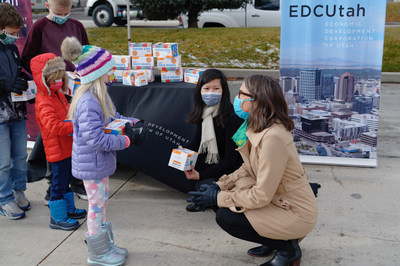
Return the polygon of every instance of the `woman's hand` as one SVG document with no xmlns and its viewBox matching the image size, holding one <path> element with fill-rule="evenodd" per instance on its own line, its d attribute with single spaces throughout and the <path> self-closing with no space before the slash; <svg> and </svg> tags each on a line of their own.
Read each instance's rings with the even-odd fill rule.
<svg viewBox="0 0 400 266">
<path fill-rule="evenodd" d="M 180 145 L 179 144 L 178 149 L 185 149 Z"/>
<path fill-rule="evenodd" d="M 199 172 L 196 171 L 193 166 L 191 166 L 191 170 L 184 171 L 186 178 L 190 180 L 198 180 L 200 179 Z"/>
</svg>

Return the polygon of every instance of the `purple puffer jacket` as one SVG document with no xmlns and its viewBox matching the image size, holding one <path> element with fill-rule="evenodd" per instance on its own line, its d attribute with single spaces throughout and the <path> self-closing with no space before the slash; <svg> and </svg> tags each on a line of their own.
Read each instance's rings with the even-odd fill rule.
<svg viewBox="0 0 400 266">
<path fill-rule="evenodd" d="M 104 129 L 106 125 L 100 104 L 97 99 L 88 90 L 79 100 L 76 110 L 76 117 L 73 123 L 74 127 L 72 155 L 72 175 L 79 179 L 100 179 L 112 175 L 116 169 L 116 151 L 126 149 L 126 137 L 122 135 L 117 135 L 105 134 Z M 125 117 L 116 112 L 115 117 L 106 123 L 109 123 L 114 119 L 125 119 L 138 120 L 131 118 Z"/>
</svg>

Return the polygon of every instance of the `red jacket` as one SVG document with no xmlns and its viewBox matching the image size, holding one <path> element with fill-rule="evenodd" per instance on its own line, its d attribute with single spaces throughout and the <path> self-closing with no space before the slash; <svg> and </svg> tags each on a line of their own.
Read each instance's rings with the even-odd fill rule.
<svg viewBox="0 0 400 266">
<path fill-rule="evenodd" d="M 41 132 L 47 160 L 50 162 L 56 162 L 71 157 L 72 151 L 72 144 L 73 140 L 70 134 L 73 133 L 73 122 L 64 122 L 67 116 L 69 105 L 64 94 L 59 91 L 50 90 L 46 84 L 44 84 L 42 76 L 42 71 L 49 59 L 56 57 L 56 55 L 51 53 L 46 53 L 34 57 L 31 61 L 31 69 L 34 80 L 37 86 L 38 92 L 36 96 L 35 105 L 36 118 Z"/>
</svg>

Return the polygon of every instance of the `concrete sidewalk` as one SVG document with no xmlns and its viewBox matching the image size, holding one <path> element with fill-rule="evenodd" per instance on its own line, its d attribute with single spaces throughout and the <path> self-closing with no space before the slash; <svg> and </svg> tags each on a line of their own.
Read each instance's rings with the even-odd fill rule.
<svg viewBox="0 0 400 266">
<path fill-rule="evenodd" d="M 400 84 L 382 84 L 378 147 L 378 168 L 369 168 L 305 165 L 311 181 L 320 183 L 322 188 L 317 199 L 319 204 L 319 219 L 315 230 L 301 242 L 303 254 L 302 265 L 320 266 L 325 265 L 400 265 L 400 215 L 399 208 L 400 196 L 398 192 L 400 185 L 400 124 L 399 120 L 400 108 Z M 215 213 L 210 210 L 199 213 L 187 213 L 185 209 L 187 196 L 164 185 L 142 173 L 119 165 L 117 171 L 110 180 L 110 200 L 107 209 L 107 217 L 113 223 L 117 244 L 130 250 L 126 265 L 259 265 L 269 258 L 253 258 L 246 254 L 247 249 L 257 245 L 228 236 L 215 222 Z M 86 265 L 87 249 L 83 240 L 86 229 L 86 221 L 77 231 L 69 232 L 49 229 L 49 209 L 42 204 L 47 183 L 43 181 L 28 184 L 26 193 L 32 204 L 32 208 L 25 219 L 12 221 L 0 216 L 0 265 Z M 76 200 L 78 207 L 87 208 L 87 201 Z"/>
</svg>

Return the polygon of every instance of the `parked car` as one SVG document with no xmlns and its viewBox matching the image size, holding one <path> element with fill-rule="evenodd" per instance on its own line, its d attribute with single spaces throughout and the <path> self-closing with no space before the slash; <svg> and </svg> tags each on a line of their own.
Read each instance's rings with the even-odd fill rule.
<svg viewBox="0 0 400 266">
<path fill-rule="evenodd" d="M 85 9 L 85 14 L 92 17 L 95 24 L 99 27 L 109 27 L 114 23 L 120 26 L 124 26 L 127 22 L 127 0 L 88 0 Z M 130 4 L 130 19 L 143 19 L 143 12 L 137 8 L 137 6 Z"/>
<path fill-rule="evenodd" d="M 209 27 L 279 27 L 281 22 L 281 9 L 280 0 L 253 0 L 252 3 L 246 5 L 245 7 L 237 9 L 226 9 L 222 10 L 216 9 L 201 13 L 198 20 L 198 28 Z M 179 19 L 181 24 L 184 28 L 188 28 L 188 17 L 185 15 L 181 15 Z"/>
</svg>

